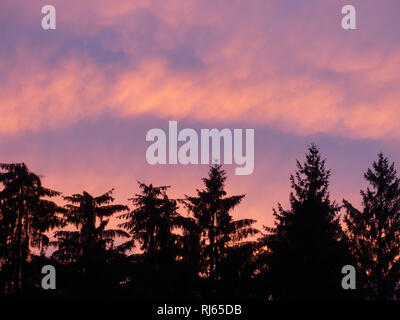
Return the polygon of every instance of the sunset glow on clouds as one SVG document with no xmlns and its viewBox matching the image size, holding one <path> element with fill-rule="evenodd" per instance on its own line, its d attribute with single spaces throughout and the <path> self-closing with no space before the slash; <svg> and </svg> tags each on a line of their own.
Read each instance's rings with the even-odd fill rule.
<svg viewBox="0 0 400 320">
<path fill-rule="evenodd" d="M 201 186 L 200 178 L 206 174 L 207 166 L 152 167 L 145 163 L 145 132 L 151 128 L 166 126 L 168 120 L 175 119 L 184 127 L 256 128 L 256 159 L 254 175 L 243 178 L 230 176 L 232 192 L 248 194 L 238 214 L 256 216 L 259 220 L 270 222 L 271 208 L 277 201 L 286 202 L 289 190 L 288 176 L 295 168 L 295 159 L 303 156 L 307 143 L 315 140 L 328 160 L 328 167 L 334 168 L 332 185 L 339 200 L 346 194 L 354 194 L 356 200 L 362 181 L 362 174 L 380 151 L 387 152 L 392 161 L 399 161 L 397 147 L 400 136 L 400 41 L 398 37 L 400 22 L 396 16 L 400 8 L 398 0 L 352 0 L 357 9 L 357 30 L 348 32 L 340 28 L 341 8 L 346 1 L 287 0 L 165 1 L 54 0 L 50 2 L 57 8 L 57 30 L 46 32 L 40 28 L 42 2 L 2 0 L 0 6 L 0 146 L 2 161 L 26 161 L 31 168 L 44 175 L 46 183 L 67 193 L 79 192 L 83 189 L 97 193 L 115 185 L 118 197 L 124 201 L 136 188 L 136 180 L 158 184 L 171 184 L 176 193 L 182 195 Z"/>
</svg>

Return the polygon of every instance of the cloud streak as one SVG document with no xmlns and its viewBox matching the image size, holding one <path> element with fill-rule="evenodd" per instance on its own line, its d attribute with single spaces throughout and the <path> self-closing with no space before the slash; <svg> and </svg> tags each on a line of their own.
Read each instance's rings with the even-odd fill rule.
<svg viewBox="0 0 400 320">
<path fill-rule="evenodd" d="M 123 202 L 136 191 L 136 180 L 157 184 L 171 184 L 173 196 L 179 197 L 201 186 L 200 178 L 206 176 L 207 166 L 153 167 L 145 162 L 145 134 L 150 128 L 166 127 L 168 120 L 177 120 L 180 127 L 256 128 L 256 144 L 255 173 L 249 177 L 236 177 L 230 173 L 229 191 L 237 194 L 248 193 L 238 215 L 257 218 L 263 224 L 271 224 L 271 208 L 279 201 L 287 204 L 289 188 L 288 175 L 295 170 L 295 158 L 301 158 L 308 143 L 312 141 L 319 143 L 330 167 L 334 168 L 332 179 L 332 192 L 337 200 L 350 194 L 350 200 L 357 200 L 363 173 L 379 151 L 387 151 L 393 160 L 398 159 L 397 144 L 400 138 L 400 90 L 400 41 L 398 37 L 400 1 L 394 0 L 352 0 L 357 9 L 358 30 L 346 32 L 340 28 L 340 10 L 345 1 L 285 0 L 254 0 L 182 1 L 120 0 L 52 1 L 57 10 L 57 30 L 46 32 L 40 26 L 42 1 L 24 1 L 2 0 L 0 4 L 0 148 L 3 162 L 26 161 L 33 171 L 44 174 L 45 184 L 69 194 L 86 190 L 98 195 L 115 186 L 118 201 Z"/>
<path fill-rule="evenodd" d="M 323 2 L 304 1 L 300 4 L 293 1 L 253 1 L 246 3 L 239 1 L 186 1 L 166 1 L 162 3 L 150 1 L 122 1 L 117 4 L 105 1 L 86 1 L 84 5 L 74 0 L 67 5 L 60 1 L 55 3 L 59 20 L 58 29 L 51 34 L 40 29 L 39 1 L 33 1 L 16 9 L 13 2 L 5 1 L 6 24 L 15 24 L 15 28 L 8 28 L 0 55 L 2 93 L 0 97 L 0 111 L 3 116 L 0 132 L 4 134 L 69 125 L 88 116 L 95 117 L 111 111 L 122 117 L 149 114 L 164 119 L 189 117 L 207 122 L 214 122 L 240 119 L 254 124 L 271 126 L 280 130 L 304 135 L 318 132 L 355 138 L 400 138 L 400 132 L 396 120 L 400 118 L 399 100 L 400 50 L 398 41 L 382 26 L 399 3 L 385 0 L 378 8 L 372 1 L 357 2 L 359 12 L 359 31 L 347 33 L 340 29 L 340 5 Z M 398 29 L 400 22 L 392 20 L 392 29 Z M 18 17 L 12 23 L 10 11 Z"/>
</svg>

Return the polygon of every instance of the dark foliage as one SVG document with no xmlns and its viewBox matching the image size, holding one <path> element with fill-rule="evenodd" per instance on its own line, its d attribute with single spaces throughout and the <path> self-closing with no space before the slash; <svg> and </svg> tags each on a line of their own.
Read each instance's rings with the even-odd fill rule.
<svg viewBox="0 0 400 320">
<path fill-rule="evenodd" d="M 274 212 L 276 226 L 272 228 L 266 228 L 267 235 L 261 239 L 265 246 L 263 271 L 268 284 L 272 290 L 272 299 L 315 299 L 338 298 L 344 294 L 341 284 L 341 270 L 343 266 L 352 262 L 346 250 L 346 242 L 341 229 L 338 216 L 339 206 L 331 199 L 328 191 L 330 171 L 325 169 L 325 160 L 322 160 L 318 149 L 315 145 L 311 145 L 308 150 L 304 164 L 297 161 L 297 172 L 289 177 L 293 191 L 290 195 L 291 210 L 284 210 L 280 204 Z"/>
<path fill-rule="evenodd" d="M 22 294 L 27 280 L 26 273 L 27 264 L 32 258 L 32 249 L 36 249 L 42 252 L 48 246 L 49 242 L 46 232 L 61 225 L 61 220 L 57 214 L 63 211 L 53 202 L 48 199 L 58 196 L 58 192 L 46 188 L 42 186 L 40 178 L 29 170 L 24 163 L 18 163 L 16 164 L 0 164 L 0 182 L 3 186 L 0 195 L 0 268 L 1 272 L 0 283 L 0 289 L 4 292 L 11 294 Z"/>
<path fill-rule="evenodd" d="M 382 154 L 364 176 L 373 188 L 361 192 L 363 202 L 361 212 L 344 199 L 344 221 L 340 220 L 340 206 L 330 198 L 329 189 L 330 173 L 315 144 L 308 148 L 304 164 L 297 161 L 296 173 L 290 176 L 291 188 L 289 210 L 279 205 L 274 211 L 275 227 L 266 227 L 262 235 L 254 226 L 256 221 L 252 219 L 234 220 L 232 211 L 243 201 L 245 195 L 228 196 L 225 190 L 226 174 L 220 165 L 211 166 L 207 177 L 202 179 L 205 187 L 196 190 L 196 195 L 174 200 L 168 196 L 169 186 L 156 186 L 139 182 L 139 192 L 130 199 L 131 207 L 113 204 L 112 190 L 96 197 L 86 192 L 62 198 L 67 204 L 61 208 L 51 199 L 61 194 L 42 186 L 40 177 L 29 171 L 25 164 L 0 164 L 0 296 L 17 296 L 50 298 L 99 297 L 113 297 L 145 299 L 166 298 L 192 298 L 196 299 L 219 298 L 274 299 L 398 299 L 400 271 L 400 183 L 393 166 Z M 45 265 L 53 265 L 57 271 L 57 290 L 46 290 L 41 289 L 41 268 Z M 346 265 L 355 265 L 357 270 L 357 290 L 342 290 L 342 267 Z M 121 219 L 118 226 L 110 227 L 115 218 Z M 180 214 L 180 205 L 187 211 L 185 215 Z"/>
<path fill-rule="evenodd" d="M 363 288 L 365 288 L 367 297 L 371 299 L 394 299 L 396 288 L 400 283 L 400 180 L 396 175 L 394 164 L 390 164 L 387 158 L 381 153 L 373 164 L 372 169 L 368 169 L 364 176 L 372 188 L 361 192 L 363 211 L 356 210 L 348 201 L 344 200 L 344 205 L 346 209 L 345 222 L 352 252 L 356 260 Z"/>
</svg>

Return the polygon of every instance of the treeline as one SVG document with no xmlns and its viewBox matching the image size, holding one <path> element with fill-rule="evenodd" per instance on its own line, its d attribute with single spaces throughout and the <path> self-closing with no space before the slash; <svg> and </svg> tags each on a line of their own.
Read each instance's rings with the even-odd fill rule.
<svg viewBox="0 0 400 320">
<path fill-rule="evenodd" d="M 220 165 L 211 166 L 201 188 L 193 196 L 186 195 L 181 199 L 171 199 L 168 195 L 168 186 L 156 186 L 139 183 L 140 192 L 129 199 L 130 206 L 115 204 L 111 190 L 100 196 L 93 196 L 86 192 L 63 197 L 66 204 L 62 207 L 52 201 L 62 193 L 44 187 L 39 176 L 30 171 L 24 163 L 0 164 L 0 295 L 4 297 L 117 297 L 144 299 L 163 298 L 241 298 L 262 300 L 299 299 L 400 299 L 400 182 L 393 165 L 381 154 L 364 175 L 370 187 L 361 192 L 362 206 L 360 210 L 344 199 L 341 204 L 331 200 L 328 188 L 330 175 L 316 145 L 308 147 L 304 163 L 297 162 L 297 170 L 291 177 L 290 208 L 284 208 L 279 204 L 274 212 L 275 226 L 257 230 L 252 219 L 233 220 L 231 212 L 243 200 L 244 195 L 228 196 L 225 190 L 226 174 Z M 53 265 L 58 273 L 56 290 L 42 290 L 41 285 L 43 265 Z M 350 264 L 356 268 L 356 290 L 343 290 L 341 268 Z M 120 220 L 115 230 L 107 227 L 111 218 Z M 45 254 L 50 246 L 55 247 L 50 257 Z M 184 214 L 177 211 L 184 208 Z"/>
</svg>

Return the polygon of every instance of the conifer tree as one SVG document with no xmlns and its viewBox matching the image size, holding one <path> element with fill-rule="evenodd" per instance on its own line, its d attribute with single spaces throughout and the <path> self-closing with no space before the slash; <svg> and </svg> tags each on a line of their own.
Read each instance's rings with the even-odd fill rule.
<svg viewBox="0 0 400 320">
<path fill-rule="evenodd" d="M 0 193 L 0 268 L 2 275 L 2 280 L 3 290 L 12 294 L 21 293 L 24 283 L 24 268 L 31 255 L 31 249 L 35 248 L 42 252 L 49 244 L 49 239 L 45 233 L 55 227 L 61 225 L 61 220 L 58 214 L 62 212 L 62 209 L 49 199 L 60 194 L 53 190 L 43 187 L 41 181 L 40 177 L 29 170 L 25 163 L 5 164 L 0 165 L 0 183 L 4 186 Z"/>
<path fill-rule="evenodd" d="M 330 200 L 330 196 L 328 191 L 330 171 L 325 168 L 325 160 L 322 160 L 319 150 L 313 143 L 308 149 L 304 165 L 297 161 L 297 170 L 295 174 L 290 176 L 291 186 L 293 190 L 290 194 L 290 210 L 285 210 L 279 203 L 278 210 L 274 209 L 275 227 L 266 229 L 267 233 L 261 242 L 266 246 L 266 250 L 264 263 L 269 277 L 274 299 L 299 298 L 320 298 L 337 297 L 341 295 L 341 270 L 348 258 L 345 242 L 343 238 L 338 215 L 339 207 L 335 202 Z"/>
<path fill-rule="evenodd" d="M 257 221 L 250 219 L 234 220 L 230 213 L 241 201 L 245 195 L 239 195 L 227 197 L 225 189 L 226 173 L 221 166 L 216 164 L 210 168 L 208 177 L 202 179 L 205 185 L 205 189 L 201 190 L 197 190 L 197 196 L 186 196 L 184 203 L 195 219 L 200 234 L 199 238 L 200 242 L 199 246 L 200 250 L 200 266 L 203 273 L 207 275 L 209 279 L 216 280 L 221 278 L 221 267 L 226 260 L 230 248 L 238 244 L 243 240 L 259 231 L 251 226 Z"/>
<path fill-rule="evenodd" d="M 129 209 L 124 205 L 119 205 L 111 204 L 114 200 L 112 195 L 113 189 L 98 197 L 94 197 L 85 191 L 81 194 L 75 194 L 63 198 L 70 203 L 65 206 L 66 210 L 65 215 L 65 224 L 70 224 L 79 230 L 75 231 L 63 230 L 55 232 L 55 236 L 57 239 L 54 243 L 58 248 L 53 254 L 53 258 L 62 263 L 80 263 L 85 267 L 95 259 L 100 260 L 105 258 L 107 249 L 112 249 L 115 237 L 125 237 L 129 236 L 122 230 L 118 229 L 106 229 L 110 219 L 114 214 Z"/>
<path fill-rule="evenodd" d="M 152 260 L 156 257 L 171 255 L 176 241 L 176 236 L 173 232 L 174 228 L 178 227 L 178 220 L 177 205 L 175 200 L 169 198 L 166 193 L 169 186 L 164 186 L 156 187 L 151 184 L 147 185 L 143 183 L 138 183 L 142 194 L 135 194 L 135 197 L 129 199 L 133 204 L 135 208 L 131 211 L 123 214 L 118 218 L 127 220 L 118 226 L 126 230 L 133 238 L 124 244 L 124 248 L 127 250 L 134 248 L 137 240 L 140 244 L 140 248 L 148 260 Z"/>
<path fill-rule="evenodd" d="M 185 242 L 188 238 L 183 226 L 190 223 L 177 212 L 177 201 L 168 197 L 167 192 L 169 186 L 158 186 L 148 185 L 139 182 L 140 193 L 136 194 L 131 200 L 134 206 L 133 210 L 127 213 L 121 214 L 118 218 L 126 220 L 118 225 L 130 233 L 131 239 L 118 247 L 125 251 L 133 249 L 138 243 L 141 254 L 134 253 L 131 257 L 135 269 L 132 273 L 132 277 L 135 282 L 132 286 L 144 289 L 141 295 L 157 296 L 159 297 L 180 294 L 177 290 L 186 277 L 180 272 L 188 270 L 183 270 L 181 264 L 184 259 L 186 247 Z"/>
<path fill-rule="evenodd" d="M 344 200 L 344 205 L 346 209 L 345 222 L 352 252 L 357 262 L 357 269 L 361 272 L 360 277 L 367 290 L 368 297 L 375 299 L 391 299 L 395 298 L 396 285 L 400 285 L 400 180 L 397 176 L 395 168 L 381 152 L 377 161 L 373 162 L 372 169 L 368 169 L 364 176 L 371 188 L 361 192 L 363 209 L 360 211 L 353 207 L 348 201 Z"/>
</svg>

